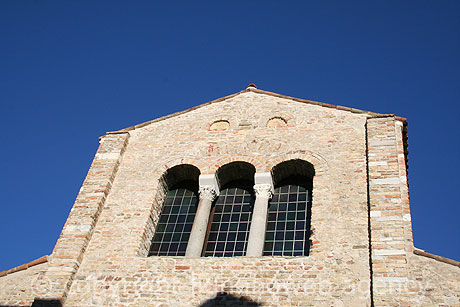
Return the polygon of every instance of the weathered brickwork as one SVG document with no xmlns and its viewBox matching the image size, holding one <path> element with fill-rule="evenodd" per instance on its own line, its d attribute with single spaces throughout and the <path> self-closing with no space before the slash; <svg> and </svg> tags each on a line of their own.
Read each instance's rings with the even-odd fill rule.
<svg viewBox="0 0 460 307">
<path fill-rule="evenodd" d="M 410 299 L 410 306 L 460 306 L 460 263 L 455 266 L 431 259 L 411 254 L 408 255 L 409 277 L 409 283 L 402 285 L 407 295 Z"/>
<path fill-rule="evenodd" d="M 40 276 L 46 272 L 48 268 L 48 263 L 44 263 L 37 265 L 30 268 L 0 277 L 0 306 L 30 306 L 33 302 L 36 294 L 35 291 L 35 287 Z"/>
<path fill-rule="evenodd" d="M 94 161 L 52 255 L 48 268 L 38 279 L 40 287 L 34 290 L 36 299 L 60 299 L 68 306 L 198 306 L 223 293 L 266 306 L 459 306 L 460 268 L 412 254 L 413 249 L 407 180 L 404 120 L 396 117 L 305 101 L 249 88 L 242 92 L 172 116 L 105 135 Z M 167 170 L 182 163 L 198 167 L 202 175 L 215 174 L 219 168 L 231 162 L 242 161 L 252 164 L 258 173 L 270 172 L 277 164 L 294 159 L 299 159 L 312 163 L 314 170 L 311 218 L 310 255 L 299 257 L 147 257 L 162 207 L 165 189 L 161 179 Z"/>
<path fill-rule="evenodd" d="M 128 138 L 127 134 L 121 135 L 112 135 L 104 136 L 101 140 L 100 145 L 86 178 L 81 188 L 74 205 L 64 226 L 60 236 L 53 251 L 50 263 L 45 275 L 41 277 L 37 285 L 36 293 L 37 299 L 61 299 L 65 300 L 73 278 L 80 265 L 87 247 L 92 235 L 103 205 L 110 190 L 122 156 L 126 146 Z"/>
<path fill-rule="evenodd" d="M 223 102 L 209 105 L 204 108 L 130 131 L 130 140 L 111 190 L 67 301 L 68 305 L 77 305 L 86 297 L 85 305 L 96 299 L 96 305 L 112 304 L 117 298 L 106 295 L 111 288 L 90 293 L 82 287 L 95 278 L 103 289 L 106 277 L 111 279 L 112 287 L 119 285 L 137 288 L 136 284 L 159 285 L 145 293 L 125 288 L 126 300 L 140 303 L 169 302 L 184 306 L 197 304 L 217 294 L 216 287 L 228 291 L 232 289 L 234 295 L 249 297 L 262 303 L 276 305 L 290 305 L 296 302 L 305 305 L 329 304 L 336 301 L 337 292 L 342 292 L 342 301 L 359 305 L 370 305 L 370 298 L 367 219 L 365 116 L 248 92 Z M 233 161 L 245 161 L 254 165 L 257 172 L 270 171 L 277 163 L 294 158 L 304 159 L 314 165 L 316 174 L 314 178 L 312 221 L 313 228 L 311 256 L 299 258 L 280 257 L 268 258 L 184 258 L 144 257 L 161 209 L 161 203 L 155 203 L 159 180 L 167 168 L 183 163 L 193 164 L 199 168 L 202 174 L 213 174 L 221 166 Z M 266 127 L 268 121 L 275 116 L 287 118 L 287 127 Z M 231 124 L 228 130 L 209 130 L 210 124 L 223 118 Z M 312 296 L 318 286 L 334 289 L 319 296 Z M 275 285 L 265 291 L 258 288 L 271 283 Z M 304 268 L 296 273 L 297 266 Z M 335 125 L 343 127 L 336 130 Z"/>
<path fill-rule="evenodd" d="M 397 135 L 401 133 L 394 117 L 370 118 L 367 124 L 368 158 L 371 239 L 371 253 L 373 276 L 373 293 L 376 305 L 386 305 L 399 302 L 403 303 L 407 299 L 403 293 L 399 294 L 400 284 L 408 283 L 407 253 L 413 251 L 412 238 L 407 238 L 407 225 L 406 221 L 410 221 L 410 213 L 403 200 L 408 198 L 406 189 L 400 188 L 408 183 L 405 171 L 401 166 L 399 155 L 402 144 L 398 144 L 399 139 Z M 396 292 L 389 296 L 388 289 L 392 289 Z"/>
</svg>

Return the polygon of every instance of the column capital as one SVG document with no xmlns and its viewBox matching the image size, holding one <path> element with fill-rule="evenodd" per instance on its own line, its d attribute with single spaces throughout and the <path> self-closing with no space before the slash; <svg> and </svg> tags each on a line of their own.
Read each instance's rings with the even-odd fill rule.
<svg viewBox="0 0 460 307">
<path fill-rule="evenodd" d="M 209 185 L 200 185 L 199 188 L 199 195 L 200 199 L 207 199 L 212 201 L 216 198 L 218 194 L 216 189 L 215 186 Z"/>
<path fill-rule="evenodd" d="M 256 196 L 257 197 L 271 199 L 273 195 L 273 186 L 269 184 L 255 184 L 254 187 L 253 186 Z"/>
<path fill-rule="evenodd" d="M 213 174 L 209 174 L 207 175 L 200 175 L 199 178 L 199 193 L 200 199 L 208 199 L 212 201 L 219 195 L 219 185 L 215 175 Z"/>
<path fill-rule="evenodd" d="M 264 197 L 270 199 L 273 195 L 274 191 L 274 187 L 272 177 L 270 172 L 264 172 L 262 173 L 255 173 L 254 178 L 255 185 L 254 186 L 254 190 L 257 198 L 258 197 Z"/>
</svg>

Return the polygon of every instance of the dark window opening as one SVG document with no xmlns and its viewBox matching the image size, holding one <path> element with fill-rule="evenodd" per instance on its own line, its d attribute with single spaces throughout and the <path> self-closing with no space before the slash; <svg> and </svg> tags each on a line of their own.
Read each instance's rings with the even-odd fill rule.
<svg viewBox="0 0 460 307">
<path fill-rule="evenodd" d="M 310 198 L 310 190 L 303 186 L 295 185 L 284 185 L 275 189 L 274 195 L 269 204 L 266 233 L 263 256 L 307 256 L 309 252 L 310 212 L 311 203 Z"/>
<path fill-rule="evenodd" d="M 149 256 L 185 256 L 185 252 L 192 227 L 198 203 L 198 198 L 195 192 L 184 188 L 168 191 L 156 229 L 150 250 Z"/>
<path fill-rule="evenodd" d="M 246 253 L 246 248 L 252 216 L 252 212 L 254 203 L 254 196 L 249 189 L 236 187 L 234 184 L 229 184 L 226 188 L 221 191 L 219 196 L 216 201 L 210 217 L 210 224 L 208 230 L 207 241 L 205 244 L 204 256 L 223 257 L 244 256 Z"/>
<path fill-rule="evenodd" d="M 167 170 L 160 179 L 159 186 L 159 191 L 163 193 L 161 199 L 164 199 L 160 216 L 153 237 L 148 256 L 184 256 L 188 242 L 198 203 L 198 198 L 197 194 L 198 188 L 198 182 L 200 173 L 199 169 L 192 165 L 188 164 L 181 164 L 173 167 Z"/>
<path fill-rule="evenodd" d="M 308 256 L 310 249 L 311 214 L 313 179 L 315 172 L 313 165 L 309 162 L 298 159 L 283 162 L 274 167 L 272 171 L 272 176 L 275 186 L 274 194 L 269 203 L 265 241 L 263 256 Z"/>
</svg>

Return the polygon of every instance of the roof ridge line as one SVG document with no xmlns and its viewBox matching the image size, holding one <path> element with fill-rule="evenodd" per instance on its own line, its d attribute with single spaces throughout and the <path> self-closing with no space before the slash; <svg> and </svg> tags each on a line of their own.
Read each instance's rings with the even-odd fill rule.
<svg viewBox="0 0 460 307">
<path fill-rule="evenodd" d="M 413 253 L 416 255 L 422 256 L 436 260 L 440 262 L 441 262 L 459 267 L 460 267 L 460 262 L 449 258 L 433 254 L 429 253 L 424 250 L 418 249 L 414 249 Z"/>
<path fill-rule="evenodd" d="M 408 120 L 403 117 L 396 116 L 393 114 L 389 114 L 379 113 L 358 109 L 336 105 L 304 99 L 294 97 L 263 90 L 257 88 L 252 86 L 248 86 L 247 88 L 243 90 L 236 93 L 203 103 L 193 107 L 157 118 L 140 124 L 135 125 L 119 130 L 114 131 L 106 132 L 106 134 L 117 134 L 128 133 L 133 130 L 144 127 L 150 124 L 174 117 L 180 115 L 184 114 L 208 105 L 226 100 L 247 92 L 256 92 L 254 93 L 269 95 L 275 97 L 292 100 L 298 102 L 311 104 L 339 110 L 346 111 L 357 114 L 366 114 L 372 117 L 395 117 L 395 119 L 404 122 Z"/>
<path fill-rule="evenodd" d="M 232 98 L 242 93 L 250 91 L 249 89 L 245 89 L 241 91 L 230 95 L 229 95 L 213 100 L 198 105 L 187 109 L 166 115 L 140 124 L 135 125 L 119 130 L 108 132 L 105 134 L 114 134 L 127 133 L 132 130 L 133 130 L 149 125 L 149 124 L 164 120 L 175 116 L 181 115 L 200 108 L 206 106 L 210 104 L 219 102 L 228 99 Z"/>
<path fill-rule="evenodd" d="M 1 277 L 20 271 L 25 270 L 31 267 L 44 263 L 48 262 L 48 255 L 46 255 L 39 258 L 29 262 L 15 267 L 11 269 L 7 270 L 0 271 L 0 277 Z"/>
</svg>

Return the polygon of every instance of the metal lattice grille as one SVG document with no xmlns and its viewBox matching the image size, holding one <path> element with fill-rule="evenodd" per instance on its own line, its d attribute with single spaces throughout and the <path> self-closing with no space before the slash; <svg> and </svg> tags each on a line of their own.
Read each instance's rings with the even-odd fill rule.
<svg viewBox="0 0 460 307">
<path fill-rule="evenodd" d="M 275 189 L 274 195 L 269 204 L 269 210 L 267 222 L 266 235 L 263 256 L 304 256 L 308 255 L 309 249 L 309 245 L 307 233 L 309 226 L 307 219 L 309 197 L 309 191 L 303 187 L 295 185 L 286 185 L 279 188 Z"/>
<path fill-rule="evenodd" d="M 195 215 L 198 202 L 198 198 L 193 191 L 185 189 L 177 189 L 168 192 L 164 204 L 151 246 L 149 256 L 184 256 Z"/>
<path fill-rule="evenodd" d="M 229 188 L 221 191 L 215 205 L 208 237 L 204 256 L 224 257 L 241 256 L 245 255 L 251 220 L 254 201 L 253 195 L 244 189 L 236 188 Z"/>
</svg>

